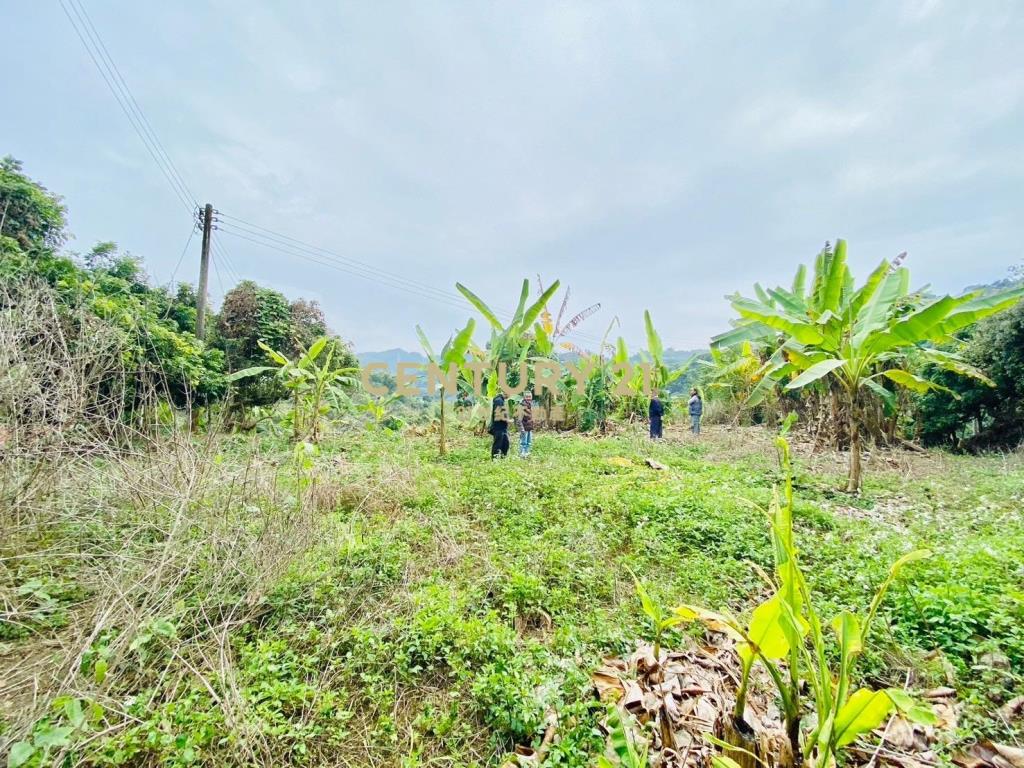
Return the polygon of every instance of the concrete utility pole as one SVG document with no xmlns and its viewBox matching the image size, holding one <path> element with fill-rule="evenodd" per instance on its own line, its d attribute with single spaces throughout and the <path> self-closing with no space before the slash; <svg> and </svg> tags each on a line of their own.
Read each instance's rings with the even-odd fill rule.
<svg viewBox="0 0 1024 768">
<path fill-rule="evenodd" d="M 212 204 L 207 203 L 202 214 L 202 223 L 203 227 L 200 272 L 197 296 L 196 334 L 199 339 L 204 339 L 205 327 L 209 262 L 209 256 L 213 215 L 213 208 Z"/>
</svg>

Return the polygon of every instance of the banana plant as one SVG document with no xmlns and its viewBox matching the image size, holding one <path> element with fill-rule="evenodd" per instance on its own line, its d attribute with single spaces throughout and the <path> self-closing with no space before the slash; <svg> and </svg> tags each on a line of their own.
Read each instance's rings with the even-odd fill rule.
<svg viewBox="0 0 1024 768">
<path fill-rule="evenodd" d="M 937 347 L 955 340 L 955 334 L 985 318 L 1014 306 L 1024 295 L 1024 286 L 992 294 L 976 291 L 957 296 L 926 297 L 925 290 L 909 291 L 910 274 L 899 257 L 891 263 L 885 259 L 858 289 L 847 263 L 847 243 L 839 239 L 834 249 L 827 247 L 817 256 L 812 281 L 808 288 L 806 267 L 800 266 L 790 289 L 754 286 L 755 298 L 733 295 L 730 302 L 739 316 L 733 329 L 712 339 L 712 348 L 734 347 L 747 342 L 758 342 L 773 351 L 759 371 L 761 378 L 750 397 L 762 396 L 764 388 L 778 386 L 794 390 L 833 380 L 845 396 L 849 419 L 850 457 L 847 490 L 854 493 L 861 488 L 861 398 L 869 393 L 887 400 L 893 396 L 882 381 L 921 393 L 944 388 L 907 370 L 906 359 L 910 351 L 938 367 L 991 384 L 987 377 L 960 357 Z"/>
<path fill-rule="evenodd" d="M 564 340 L 576 327 L 601 309 L 601 303 L 595 303 L 569 317 L 566 314 L 570 297 L 570 289 L 567 285 L 557 316 L 552 315 L 546 304 L 541 312 L 539 323 L 548 337 L 554 342 L 561 340 L 560 345 L 563 350 L 570 351 L 576 351 L 575 345 Z M 541 294 L 545 294 L 545 289 L 538 273 L 537 280 L 538 289 Z"/>
<path fill-rule="evenodd" d="M 648 768 L 648 748 L 643 739 L 638 737 L 631 725 L 634 719 L 627 713 L 621 712 L 617 706 L 609 705 L 606 723 L 608 730 L 609 751 L 612 757 L 602 755 L 597 758 L 597 768 Z"/>
<path fill-rule="evenodd" d="M 551 297 L 558 289 L 560 284 L 557 280 L 543 292 L 537 300 L 528 306 L 529 292 L 529 280 L 523 279 L 518 305 L 507 326 L 499 320 L 497 315 L 486 303 L 464 285 L 457 283 L 456 287 L 460 292 L 478 311 L 491 326 L 492 332 L 487 348 L 489 362 L 495 371 L 499 362 L 509 363 L 520 359 L 523 346 L 529 347 L 532 341 L 534 325 Z"/>
<path fill-rule="evenodd" d="M 662 390 L 686 373 L 697 357 L 692 357 L 681 366 L 673 370 L 669 370 L 664 361 L 664 350 L 661 338 L 655 328 L 649 311 L 645 309 L 644 316 L 648 355 L 650 355 L 652 368 L 651 383 L 652 389 L 656 391 Z"/>
<path fill-rule="evenodd" d="M 456 283 L 456 287 L 491 327 L 491 337 L 483 348 L 471 343 L 470 351 L 473 358 L 485 368 L 486 399 L 491 400 L 498 394 L 498 369 L 501 362 L 518 371 L 529 356 L 533 344 L 535 326 L 546 304 L 558 289 L 560 284 L 557 280 L 532 304 L 526 305 L 529 298 L 529 280 L 523 279 L 517 308 L 508 324 L 504 325 L 493 310 L 471 290 L 460 283 Z M 473 409 L 482 413 L 490 409 Z"/>
<path fill-rule="evenodd" d="M 434 350 L 422 328 L 418 324 L 416 328 L 420 342 L 429 361 L 439 369 L 442 376 L 440 388 L 439 454 L 443 456 L 447 454 L 446 435 L 446 393 L 445 377 L 453 368 L 459 376 L 466 361 L 466 355 L 470 345 L 475 325 L 475 320 L 470 318 L 464 328 L 445 342 L 439 354 L 435 354 Z"/>
<path fill-rule="evenodd" d="M 731 348 L 712 347 L 710 351 L 711 359 L 698 361 L 705 369 L 703 379 L 709 388 L 715 391 L 726 392 L 728 397 L 734 402 L 750 408 L 761 404 L 770 393 L 768 389 L 756 386 L 763 380 L 764 349 L 758 344 L 748 339 Z M 739 408 L 736 414 L 737 420 L 743 412 L 743 408 Z M 758 394 L 754 398 L 755 390 Z"/>
<path fill-rule="evenodd" d="M 393 403 L 399 400 L 401 396 L 395 393 L 379 396 L 367 395 L 366 400 L 362 403 L 361 408 L 373 418 L 373 422 L 366 425 L 368 429 L 378 429 L 388 414 L 388 407 Z"/>
<path fill-rule="evenodd" d="M 291 391 L 293 406 L 290 416 L 294 438 L 296 442 L 307 438 L 315 443 L 319 441 L 322 418 L 329 410 L 327 400 L 331 397 L 344 399 L 343 387 L 358 387 L 358 380 L 355 376 L 359 371 L 355 368 L 335 368 L 331 365 L 337 341 L 325 336 L 318 338 L 297 360 L 292 360 L 261 341 L 257 342 L 274 364 L 269 366 L 255 366 L 234 372 L 227 377 L 228 382 L 272 372 L 281 380 L 285 388 Z M 326 354 L 321 362 L 317 361 L 326 350 Z"/>
<path fill-rule="evenodd" d="M 661 648 L 662 640 L 666 631 L 679 624 L 683 623 L 684 618 L 677 613 L 664 611 L 658 603 L 652 599 L 644 586 L 634 574 L 634 583 L 643 612 L 650 622 L 654 656 L 659 665 L 661 664 Z"/>
<path fill-rule="evenodd" d="M 935 724 L 935 714 L 901 689 L 853 689 L 856 662 L 866 645 L 870 628 L 886 594 L 904 566 L 930 556 L 927 550 L 916 550 L 903 555 L 892 566 L 863 615 L 844 610 L 829 623 L 835 633 L 839 651 L 838 663 L 831 663 L 822 622 L 812 602 L 810 591 L 800 566 L 792 528 L 793 491 L 789 446 L 783 434 L 776 438 L 785 479 L 782 499 L 776 491 L 769 509 L 763 511 L 768 517 L 775 562 L 775 578 L 772 595 L 755 608 L 746 624 L 726 612 L 714 612 L 699 606 L 681 605 L 674 610 L 680 621 L 698 621 L 733 638 L 741 661 L 741 677 L 734 717 L 742 720 L 753 663 L 759 662 L 767 671 L 778 692 L 794 760 L 804 760 L 817 768 L 833 768 L 847 745 L 880 725 L 893 710 L 918 723 Z M 801 730 L 802 690 L 810 690 L 816 715 L 813 728 L 805 735 Z"/>
</svg>

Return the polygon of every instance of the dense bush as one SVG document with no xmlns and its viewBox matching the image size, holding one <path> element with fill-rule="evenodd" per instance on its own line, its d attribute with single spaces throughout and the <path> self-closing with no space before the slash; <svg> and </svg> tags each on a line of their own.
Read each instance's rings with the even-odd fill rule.
<svg viewBox="0 0 1024 768">
<path fill-rule="evenodd" d="M 917 414 L 921 437 L 928 444 L 978 449 L 983 448 L 1014 448 L 1024 440 L 1024 304 L 1020 304 L 1011 310 L 979 324 L 964 345 L 964 357 L 987 374 L 995 386 L 938 372 L 935 379 L 952 391 L 929 392 L 918 400 Z"/>
<path fill-rule="evenodd" d="M 0 161 L 0 210 L 4 213 L 0 239 L 0 278 L 6 286 L 44 286 L 51 292 L 72 341 L 83 327 L 83 312 L 117 335 L 123 411 L 130 415 L 154 394 L 180 408 L 213 403 L 227 394 L 226 372 L 268 363 L 259 341 L 290 356 L 309 347 L 315 339 L 328 333 L 324 316 L 316 302 L 289 301 L 280 293 L 245 280 L 227 294 L 220 317 L 210 324 L 214 330 L 205 341 L 196 338 L 196 293 L 190 285 L 180 284 L 175 291 L 150 285 L 138 258 L 120 252 L 113 242 L 102 242 L 83 255 L 65 255 L 57 251 L 68 238 L 63 201 L 23 173 L 19 162 L 9 157 Z M 284 396 L 284 389 L 270 375 L 242 382 L 237 401 L 242 405 L 270 404 Z M 356 359 L 347 345 L 336 339 L 333 363 L 338 368 L 356 366 Z M 10 361 L 19 358 L 15 349 L 6 349 L 4 359 Z M 7 291 L 8 305 L 24 291 Z"/>
</svg>

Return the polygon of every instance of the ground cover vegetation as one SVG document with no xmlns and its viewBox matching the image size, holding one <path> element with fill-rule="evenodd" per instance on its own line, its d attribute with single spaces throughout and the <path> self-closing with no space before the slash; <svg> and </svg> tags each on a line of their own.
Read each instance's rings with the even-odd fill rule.
<svg viewBox="0 0 1024 768">
<path fill-rule="evenodd" d="M 104 243 L 85 254 L 66 254 L 63 204 L 7 158 L 0 170 L 0 517 L 0 744 L 9 765 L 664 765 L 855 764 L 1017 766 L 1024 708 L 1024 458 L 1019 450 L 958 455 L 947 448 L 1013 448 L 1020 406 L 1018 284 L 951 298 L 911 290 L 903 261 L 883 263 L 856 289 L 840 241 L 786 289 L 756 289 L 757 299 L 734 298 L 739 320 L 702 360 L 670 361 L 649 312 L 645 315 L 646 349 L 630 351 L 611 321 L 597 350 L 573 349 L 536 414 L 557 406 L 561 416 L 539 428 L 529 461 L 490 461 L 486 444 L 487 399 L 473 396 L 476 370 L 488 395 L 497 390 L 499 363 L 535 385 L 519 363 L 555 357 L 569 330 L 547 309 L 558 281 L 531 299 L 528 281 L 507 323 L 470 289 L 459 286 L 491 337 L 474 341 L 474 317 L 439 346 L 420 334 L 428 359 L 453 365 L 454 381 L 440 398 L 400 398 L 361 391 L 352 350 L 328 329 L 317 307 L 245 281 L 228 293 L 206 339 L 195 338 L 195 294 L 150 286 L 139 261 Z M 650 441 L 644 425 L 646 375 L 663 391 L 690 380 L 706 393 L 710 425 L 699 439 L 675 425 L 669 393 L 667 440 Z M 723 670 L 721 704 L 682 755 L 672 727 L 692 665 L 714 656 Z M 624 382 L 619 363 L 646 363 Z"/>
</svg>

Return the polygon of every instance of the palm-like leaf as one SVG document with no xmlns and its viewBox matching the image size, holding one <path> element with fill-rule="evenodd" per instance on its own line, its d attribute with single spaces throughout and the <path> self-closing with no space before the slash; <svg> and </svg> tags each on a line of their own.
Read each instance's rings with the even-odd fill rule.
<svg viewBox="0 0 1024 768">
<path fill-rule="evenodd" d="M 488 321 L 494 329 L 499 331 L 504 330 L 504 327 L 495 314 L 482 300 L 466 287 L 460 283 L 456 283 L 456 287 L 463 295 Z"/>
<path fill-rule="evenodd" d="M 853 402 L 862 388 L 882 398 L 890 407 L 895 402 L 891 392 L 876 380 L 880 376 L 899 386 L 920 392 L 943 388 L 906 369 L 907 360 L 916 355 L 944 369 L 986 381 L 984 373 L 949 353 L 935 349 L 934 345 L 948 341 L 954 333 L 1016 304 L 1024 295 L 1024 287 L 989 295 L 967 294 L 959 297 L 945 296 L 925 300 L 923 290 L 909 293 L 909 271 L 901 265 L 902 258 L 880 264 L 856 291 L 847 262 L 847 243 L 838 239 L 834 250 L 825 249 L 816 259 L 810 295 L 804 298 L 806 268 L 799 268 L 791 290 L 754 288 L 756 299 L 734 295 L 730 300 L 739 317 L 732 330 L 712 338 L 712 351 L 753 343 L 784 350 L 785 359 L 773 356 L 763 369 L 764 377 L 750 394 L 762 398 L 770 384 L 785 384 L 786 389 L 796 390 L 834 376 Z M 781 335 L 784 340 L 781 348 L 775 340 Z M 851 464 L 851 486 L 854 472 Z"/>
</svg>

